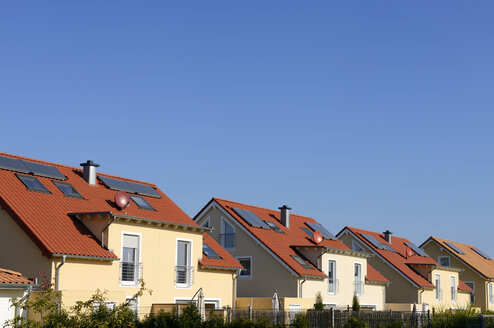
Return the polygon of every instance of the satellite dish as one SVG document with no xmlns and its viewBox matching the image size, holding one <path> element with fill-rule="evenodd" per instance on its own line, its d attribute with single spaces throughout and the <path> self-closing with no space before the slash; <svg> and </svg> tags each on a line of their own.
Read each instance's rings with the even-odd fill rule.
<svg viewBox="0 0 494 328">
<path fill-rule="evenodd" d="M 129 206 L 130 202 L 130 198 L 128 194 L 122 191 L 117 191 L 114 198 L 115 200 L 116 205 L 122 210 Z"/>
<path fill-rule="evenodd" d="M 410 257 L 414 255 L 416 253 L 411 249 L 412 248 L 407 245 L 406 249 L 407 257 Z"/>
<path fill-rule="evenodd" d="M 323 237 L 321 233 L 322 232 L 316 231 L 315 231 L 313 235 L 313 238 L 316 243 L 317 244 L 321 243 L 323 241 Z"/>
</svg>

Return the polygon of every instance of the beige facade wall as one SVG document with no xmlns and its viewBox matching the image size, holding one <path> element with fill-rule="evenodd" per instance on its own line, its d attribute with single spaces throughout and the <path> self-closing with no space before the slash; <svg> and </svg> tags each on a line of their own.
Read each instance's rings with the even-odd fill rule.
<svg viewBox="0 0 494 328">
<path fill-rule="evenodd" d="M 470 293 L 458 292 L 459 277 L 458 272 L 440 269 L 436 269 L 431 272 L 431 281 L 435 286 L 436 282 L 436 275 L 439 275 L 441 288 L 438 293 L 436 288 L 425 290 L 422 294 L 422 303 L 428 303 L 430 308 L 434 308 L 437 310 L 444 310 L 454 308 L 466 308 L 470 306 Z M 456 293 L 456 297 L 452 296 L 452 277 L 454 277 L 455 284 L 454 289 Z"/>
<path fill-rule="evenodd" d="M 298 297 L 297 281 L 296 277 L 285 267 L 264 249 L 261 244 L 256 243 L 243 229 L 238 223 L 228 218 L 220 209 L 212 208 L 204 214 L 198 222 L 198 224 L 202 224 L 206 220 L 210 220 L 210 226 L 214 228 L 210 235 L 216 240 L 220 242 L 220 235 L 223 231 L 223 220 L 235 228 L 235 248 L 226 250 L 236 258 L 243 257 L 251 257 L 251 266 L 252 278 L 247 278 L 239 277 L 238 282 L 237 297 L 272 297 L 277 289 L 280 297 Z"/>
<path fill-rule="evenodd" d="M 153 291 L 151 296 L 147 291 L 139 300 L 140 312 L 149 313 L 152 303 L 175 303 L 175 301 L 190 299 L 201 287 L 206 300 L 214 300 L 219 307 L 232 306 L 234 277 L 234 271 L 201 269 L 198 268 L 198 259 L 202 257 L 202 233 L 184 230 L 168 229 L 127 222 L 115 221 L 108 227 L 109 241 L 109 246 L 120 259 L 122 255 L 122 242 L 123 234 L 134 234 L 139 236 L 140 242 L 140 249 L 139 260 L 142 264 L 142 275 L 147 289 Z M 100 261 L 68 258 L 60 270 L 60 282 L 59 286 L 63 296 L 62 300 L 65 306 L 73 306 L 76 301 L 88 299 L 98 289 L 107 291 L 106 295 L 109 301 L 120 303 L 131 297 L 139 290 L 139 286 L 124 286 L 120 280 L 120 261 Z M 193 285 L 189 288 L 180 288 L 175 285 L 175 271 L 177 247 L 177 240 L 184 240 L 192 242 L 192 249 L 191 256 L 193 268 Z"/>
<path fill-rule="evenodd" d="M 460 261 L 455 257 L 450 255 L 450 254 L 435 243 L 430 241 L 424 248 L 425 252 L 435 260 L 438 261 L 440 256 L 448 256 L 450 259 L 450 266 L 453 267 L 463 269 L 463 271 L 459 273 L 459 278 L 464 282 L 474 282 L 474 293 L 475 293 L 473 306 L 481 309 L 484 311 L 488 309 L 494 312 L 494 304 L 489 304 L 488 299 L 488 281 L 484 278 L 478 273 L 464 263 Z"/>
<path fill-rule="evenodd" d="M 16 315 L 16 309 L 12 304 L 11 300 L 18 300 L 22 298 L 26 293 L 26 289 L 0 289 L 0 308 L 3 315 L 3 307 L 8 306 L 8 311 L 9 315 L 8 318 L 3 318 L 0 314 L 0 327 L 4 325 L 3 319 L 9 319 L 7 320 L 13 319 Z M 19 309 L 19 315 L 23 315 L 22 310 L 23 309 Z"/>
<path fill-rule="evenodd" d="M 0 249 L 5 250 L 0 257 L 0 267 L 20 272 L 23 275 L 30 278 L 37 278 L 41 279 L 40 271 L 44 271 L 48 277 L 52 277 L 52 270 L 51 262 L 47 258 L 43 256 L 40 250 L 37 246 L 20 227 L 4 210 L 0 210 L 0 220 L 2 223 L 2 227 L 0 230 Z"/>
</svg>

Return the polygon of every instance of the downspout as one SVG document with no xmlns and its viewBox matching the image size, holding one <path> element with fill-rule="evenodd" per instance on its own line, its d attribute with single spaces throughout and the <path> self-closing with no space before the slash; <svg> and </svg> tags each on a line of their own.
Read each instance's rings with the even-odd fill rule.
<svg viewBox="0 0 494 328">
<path fill-rule="evenodd" d="M 109 223 L 102 229 L 101 234 L 101 246 L 104 247 L 105 247 L 104 242 L 104 234 L 105 230 L 107 230 L 110 225 L 115 221 L 115 217 L 114 215 L 110 216 L 112 217 Z"/>
<path fill-rule="evenodd" d="M 20 299 L 17 306 L 15 308 L 15 312 L 16 316 L 19 316 L 20 310 L 19 305 L 20 305 L 28 299 L 29 299 L 30 295 L 31 295 L 33 286 L 31 285 L 29 285 L 27 289 L 27 294 Z M 27 311 L 25 311 L 25 315 L 24 318 L 27 319 Z"/>
<path fill-rule="evenodd" d="M 62 261 L 56 268 L 56 291 L 59 291 L 60 273 L 60 269 L 65 263 L 66 259 L 66 255 L 63 255 L 62 257 Z"/>
<path fill-rule="evenodd" d="M 237 309 L 236 308 L 237 288 L 237 281 L 238 277 L 240 274 L 241 269 L 237 269 L 235 274 L 234 272 L 232 275 L 234 283 L 233 290 L 233 298 L 232 302 L 233 310 Z"/>
<path fill-rule="evenodd" d="M 303 296 L 303 285 L 306 281 L 306 277 L 308 276 L 304 275 L 302 276 L 304 279 L 300 284 L 299 298 L 302 298 Z"/>
<path fill-rule="evenodd" d="M 425 288 L 421 288 L 421 290 L 419 296 L 419 301 L 421 305 L 422 303 L 422 307 L 423 307 L 422 300 L 422 294 L 425 290 Z"/>
</svg>

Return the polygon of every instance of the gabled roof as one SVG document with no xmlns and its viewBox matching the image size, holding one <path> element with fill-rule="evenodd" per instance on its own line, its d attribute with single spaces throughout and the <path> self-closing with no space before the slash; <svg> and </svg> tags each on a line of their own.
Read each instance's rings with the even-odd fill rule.
<svg viewBox="0 0 494 328">
<path fill-rule="evenodd" d="M 218 254 L 220 258 L 209 258 L 203 253 L 202 257 L 199 261 L 200 265 L 207 268 L 215 268 L 231 270 L 243 269 L 243 266 L 228 252 L 222 247 L 207 233 L 203 233 L 203 245 L 206 244 L 214 251 Z"/>
<path fill-rule="evenodd" d="M 474 250 L 475 246 L 469 245 L 432 236 L 422 244 L 421 247 L 431 240 L 437 243 L 441 247 L 445 249 L 451 254 L 466 264 L 486 278 L 489 279 L 494 279 L 494 260 L 486 259 L 475 251 Z M 466 254 L 460 254 L 456 252 L 453 248 L 444 242 L 448 242 L 459 248 L 459 249 Z"/>
<path fill-rule="evenodd" d="M 84 199 L 68 197 L 53 183 L 51 178 L 36 176 L 39 180 L 52 194 L 29 191 L 17 177 L 14 171 L 0 169 L 0 204 L 28 235 L 47 257 L 58 254 L 114 259 L 118 258 L 115 254 L 102 247 L 97 237 L 92 234 L 79 220 L 70 217 L 67 213 L 116 212 L 120 211 L 113 206 L 115 191 L 107 188 L 98 180 L 96 186 L 89 185 L 82 177 L 82 169 L 80 168 L 46 162 L 8 154 L 0 153 L 3 156 L 54 166 L 67 178 L 64 182 L 69 183 L 81 194 Z M 132 200 L 125 210 L 126 215 L 148 219 L 197 226 L 195 222 L 158 188 L 152 184 L 109 175 L 98 172 L 98 176 L 104 176 L 147 185 L 152 187 L 160 194 L 161 198 L 142 196 L 156 211 L 140 209 Z"/>
<path fill-rule="evenodd" d="M 410 241 L 404 238 L 393 236 L 390 244 L 386 242 L 383 234 L 347 226 L 338 233 L 338 236 L 347 229 L 363 243 L 369 248 L 386 260 L 390 265 L 400 272 L 415 284 L 420 287 L 436 288 L 433 284 L 419 274 L 411 268 L 411 265 L 429 265 L 438 266 L 438 263 L 428 256 L 426 257 L 420 256 L 415 254 L 407 258 L 407 247 L 404 243 L 411 243 Z M 395 252 L 388 250 L 379 249 L 377 248 L 363 236 L 363 234 L 373 236 L 380 243 L 390 246 Z"/>
<path fill-rule="evenodd" d="M 307 222 L 314 223 L 318 222 L 312 218 L 290 213 L 290 227 L 287 228 L 281 224 L 280 211 L 240 203 L 217 198 L 213 198 L 196 216 L 196 218 L 213 202 L 215 202 L 245 229 L 256 238 L 268 249 L 293 271 L 298 275 L 302 275 L 323 278 L 327 276 L 308 261 L 307 263 L 311 268 L 305 268 L 292 257 L 302 255 L 296 252 L 296 248 L 305 246 L 312 247 L 317 246 L 350 251 L 350 249 L 339 240 L 330 240 L 324 239 L 320 244 L 316 244 L 301 228 L 308 228 Z M 251 226 L 242 219 L 232 208 L 237 208 L 251 211 L 255 214 L 262 220 L 272 222 L 281 229 L 284 233 L 278 233 L 271 229 L 265 229 Z"/>
<path fill-rule="evenodd" d="M 22 275 L 21 273 L 1 268 L 0 269 L 0 285 L 6 285 L 4 284 L 13 285 L 20 285 L 33 284 L 35 283 L 31 280 L 23 276 Z"/>
<path fill-rule="evenodd" d="M 367 264 L 367 275 L 365 279 L 367 282 L 382 283 L 389 283 L 390 281 L 381 274 L 368 263 Z"/>
</svg>

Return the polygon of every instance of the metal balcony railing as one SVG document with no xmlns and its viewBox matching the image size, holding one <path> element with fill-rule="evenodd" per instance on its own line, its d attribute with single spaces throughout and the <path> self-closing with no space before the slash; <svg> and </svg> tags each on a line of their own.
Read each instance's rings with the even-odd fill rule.
<svg viewBox="0 0 494 328">
<path fill-rule="evenodd" d="M 224 234 L 220 234 L 220 245 L 225 248 L 230 249 L 235 247 L 235 233 L 222 233 Z"/>
<path fill-rule="evenodd" d="M 189 266 L 177 265 L 175 268 L 175 284 L 177 285 L 181 285 L 187 287 L 188 287 L 192 286 L 193 282 L 193 266 Z"/>
<path fill-rule="evenodd" d="M 339 289 L 339 280 L 337 279 L 329 279 L 328 282 L 329 282 L 328 287 L 328 293 L 334 295 L 338 293 Z"/>
<path fill-rule="evenodd" d="M 364 282 L 362 281 L 354 281 L 354 294 L 357 296 L 362 296 L 364 292 Z"/>
<path fill-rule="evenodd" d="M 456 287 L 451 287 L 451 300 L 452 302 L 456 302 L 457 298 L 457 292 Z"/>
<path fill-rule="evenodd" d="M 441 289 L 437 289 L 436 287 L 436 301 L 440 302 L 441 300 L 442 302 L 443 294 L 443 290 Z"/>
<path fill-rule="evenodd" d="M 142 263 L 136 262 L 131 262 L 121 261 L 120 264 L 120 282 L 123 284 L 133 284 L 137 285 L 139 280 L 142 276 Z"/>
</svg>

